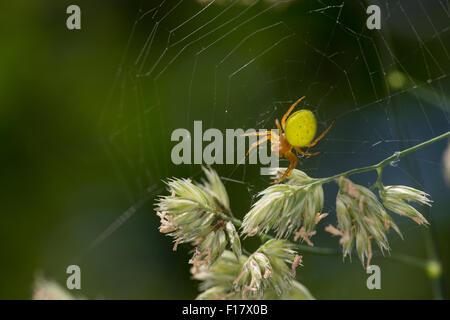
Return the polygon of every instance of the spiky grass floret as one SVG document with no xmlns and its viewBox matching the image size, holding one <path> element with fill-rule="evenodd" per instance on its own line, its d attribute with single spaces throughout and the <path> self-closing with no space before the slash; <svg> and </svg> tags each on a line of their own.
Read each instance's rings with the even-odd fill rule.
<svg viewBox="0 0 450 320">
<path fill-rule="evenodd" d="M 201 184 L 194 184 L 190 179 L 170 179 L 166 182 L 170 195 L 159 198 L 155 208 L 161 221 L 160 231 L 174 238 L 174 251 L 179 243 L 191 243 L 196 247 L 190 263 L 197 267 L 201 265 L 215 263 L 229 243 L 237 257 L 241 254 L 240 240 L 236 230 L 232 224 L 221 219 L 219 213 L 227 214 L 229 210 L 229 201 L 225 188 L 216 172 L 210 169 L 204 169 L 207 179 Z"/>
<path fill-rule="evenodd" d="M 423 205 L 431 206 L 432 201 L 430 199 L 428 194 L 420 190 L 405 186 L 399 185 L 393 186 L 385 186 L 381 189 L 379 191 L 384 206 L 391 211 L 400 215 L 406 216 L 410 218 L 419 224 L 429 224 L 425 217 L 416 209 L 408 203 L 415 203 Z"/>
<path fill-rule="evenodd" d="M 301 284 L 295 280 L 295 268 L 301 264 L 301 257 L 297 255 L 290 244 L 285 241 L 273 239 L 266 242 L 252 254 L 249 256 L 241 255 L 239 259 L 230 250 L 225 250 L 222 255 L 215 263 L 210 266 L 203 265 L 197 269 L 192 268 L 193 278 L 201 281 L 200 288 L 202 292 L 196 299 L 267 299 L 271 298 L 284 299 L 314 299 L 307 289 Z M 290 268 L 287 264 L 291 264 Z"/>
<path fill-rule="evenodd" d="M 278 296 L 289 290 L 292 286 L 292 282 L 294 279 L 294 274 L 288 264 L 294 265 L 295 268 L 299 263 L 296 253 L 292 249 L 292 244 L 283 240 L 271 239 L 259 247 L 245 262 L 238 277 L 234 280 L 234 285 L 237 291 L 241 292 L 243 298 L 262 298 L 266 289 L 274 290 Z"/>
<path fill-rule="evenodd" d="M 323 207 L 324 196 L 321 184 L 310 185 L 311 183 L 319 180 L 310 178 L 302 171 L 294 169 L 288 178 L 286 184 L 278 184 L 269 187 L 258 194 L 260 198 L 252 207 L 244 218 L 242 226 L 242 233 L 246 235 L 251 236 L 257 233 L 267 233 L 271 230 L 274 230 L 277 238 L 288 238 L 292 233 L 296 232 L 296 238 L 300 238 L 312 246 L 309 237 L 315 233 L 315 227 L 318 221 L 324 216 L 321 212 Z M 271 170 L 275 177 L 279 176 L 282 171 L 278 168 Z"/>
<path fill-rule="evenodd" d="M 338 228 L 331 226 L 326 227 L 326 231 L 341 237 L 340 242 L 343 247 L 343 253 L 344 257 L 351 254 L 353 246 L 355 246 L 360 260 L 364 266 L 367 257 L 367 266 L 369 265 L 372 254 L 371 240 L 375 241 L 382 252 L 389 251 L 389 244 L 386 233 L 391 226 L 401 237 L 400 230 L 393 221 L 375 195 L 371 190 L 360 185 L 355 184 L 348 179 L 342 177 L 338 179 L 339 191 L 336 200 L 336 208 L 338 223 Z"/>
</svg>

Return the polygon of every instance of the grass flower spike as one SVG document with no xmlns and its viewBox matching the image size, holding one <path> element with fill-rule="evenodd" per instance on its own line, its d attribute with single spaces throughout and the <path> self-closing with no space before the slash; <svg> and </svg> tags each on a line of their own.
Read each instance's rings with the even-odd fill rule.
<svg viewBox="0 0 450 320">
<path fill-rule="evenodd" d="M 295 280 L 293 280 L 291 289 L 285 292 L 280 296 L 279 296 L 272 290 L 267 290 L 265 294 L 263 299 L 268 299 L 272 300 L 276 299 L 287 300 L 315 300 L 315 298 L 305 286 L 299 282 Z"/>
<path fill-rule="evenodd" d="M 160 232 L 166 233 L 174 238 L 177 243 L 192 242 L 207 236 L 216 227 L 218 222 L 214 213 L 216 209 L 214 206 L 214 200 L 210 194 L 206 192 L 201 188 L 195 185 L 189 179 L 172 179 L 167 182 L 171 195 L 162 197 L 158 201 L 156 209 L 161 220 Z"/>
<path fill-rule="evenodd" d="M 371 239 L 375 241 L 382 252 L 389 250 L 389 245 L 386 233 L 391 226 L 401 236 L 400 231 L 372 191 L 362 186 L 353 183 L 348 179 L 342 177 L 338 179 L 339 189 L 336 201 L 336 208 L 338 223 L 338 228 L 331 226 L 326 227 L 326 231 L 341 237 L 340 243 L 343 247 L 343 251 L 344 257 L 351 254 L 353 246 L 355 245 L 359 258 L 364 265 L 366 257 L 369 266 L 372 255 Z"/>
<path fill-rule="evenodd" d="M 203 265 L 198 268 L 190 268 L 194 279 L 201 281 L 199 288 L 203 292 L 196 298 L 200 300 L 223 299 L 239 299 L 240 297 L 239 292 L 234 289 L 234 282 L 248 258 L 242 254 L 238 260 L 235 254 L 229 250 L 225 250 L 219 259 L 213 264 L 211 266 Z"/>
<path fill-rule="evenodd" d="M 295 169 L 287 179 L 287 184 L 279 184 L 271 186 L 259 193 L 260 198 L 246 215 L 243 220 L 242 229 L 243 234 L 251 236 L 257 233 L 266 233 L 274 229 L 278 238 L 286 238 L 296 231 L 296 238 L 300 237 L 303 240 L 312 246 L 312 243 L 308 238 L 315 233 L 315 226 L 322 217 L 321 213 L 324 199 L 322 185 L 318 184 L 311 186 L 309 184 L 318 180 L 308 177 L 304 172 Z M 281 175 L 282 171 L 278 167 L 272 171 L 275 176 Z"/>
<path fill-rule="evenodd" d="M 165 233 L 173 237 L 175 242 L 174 251 L 179 243 L 191 243 L 196 246 L 193 257 L 189 262 L 197 268 L 203 264 L 212 264 L 220 257 L 229 243 L 237 257 L 241 255 L 240 239 L 234 226 L 221 219 L 219 214 L 229 212 L 229 202 L 227 193 L 220 179 L 215 171 L 203 168 L 207 178 L 202 184 L 194 184 L 188 179 L 172 179 L 167 182 L 170 195 L 161 197 L 156 204 L 156 210 L 161 221 L 160 232 Z"/>
<path fill-rule="evenodd" d="M 241 292 L 243 298 L 262 298 L 266 289 L 274 290 L 278 296 L 291 289 L 294 276 L 291 268 L 286 263 L 296 266 L 296 253 L 292 249 L 292 245 L 283 240 L 271 239 L 265 243 L 247 259 L 242 268 L 241 272 L 234 282 L 237 291 Z"/>
<path fill-rule="evenodd" d="M 205 264 L 211 264 L 215 262 L 221 255 L 225 249 L 227 245 L 227 240 L 225 231 L 221 228 L 216 231 L 213 231 L 208 234 L 205 239 L 199 239 L 200 244 L 196 248 L 193 256 L 189 263 L 193 264 L 194 268 L 200 265 Z"/>
<path fill-rule="evenodd" d="M 198 295 L 196 299 L 200 300 L 247 299 L 274 299 L 297 300 L 313 300 L 314 298 L 306 287 L 294 279 L 292 275 L 287 274 L 288 267 L 283 267 L 283 271 L 287 273 L 285 275 L 289 281 L 283 285 L 284 290 L 280 296 L 280 291 L 269 285 L 267 279 L 275 275 L 273 273 L 278 271 L 278 266 L 274 269 L 270 264 L 271 259 L 280 259 L 279 255 L 271 258 L 266 257 L 273 252 L 269 251 L 264 254 L 260 252 L 261 248 L 250 257 L 243 255 L 238 259 L 231 251 L 225 250 L 221 257 L 211 266 L 203 265 L 196 270 L 192 269 L 194 279 L 201 281 L 199 288 L 202 292 Z M 251 259 L 262 266 L 257 265 L 258 270 L 254 270 L 259 281 L 259 289 L 251 289 L 248 287 L 237 286 L 238 283 L 243 284 L 244 277 L 247 270 L 245 266 Z M 291 261 L 291 252 L 287 252 L 288 263 Z M 266 248 L 275 244 L 267 243 Z M 281 251 L 281 256 L 285 256 L 286 252 Z M 267 273 L 265 278 L 265 270 L 271 270 Z M 296 258 L 294 256 L 294 267 Z M 276 250 L 276 245 L 272 249 Z M 280 264 L 280 261 L 275 262 Z"/>
<path fill-rule="evenodd" d="M 413 220 L 419 224 L 428 224 L 428 222 L 421 213 L 409 204 L 406 202 L 414 202 L 419 204 L 431 206 L 431 201 L 428 194 L 424 192 L 410 187 L 404 186 L 398 185 L 400 186 L 387 186 L 383 187 L 380 191 L 380 196 L 382 199 L 384 206 L 391 211 L 400 215 L 408 216 Z"/>
<path fill-rule="evenodd" d="M 237 259 L 241 259 L 240 258 L 242 254 L 240 239 L 239 235 L 235 227 L 231 221 L 227 222 L 225 227 L 227 234 L 233 253 L 236 255 Z"/>
<path fill-rule="evenodd" d="M 202 180 L 203 183 L 199 186 L 205 191 L 211 195 L 214 200 L 215 204 L 223 211 L 229 212 L 230 210 L 229 198 L 225 188 L 220 178 L 214 170 L 203 167 L 202 168 L 208 180 Z"/>
</svg>

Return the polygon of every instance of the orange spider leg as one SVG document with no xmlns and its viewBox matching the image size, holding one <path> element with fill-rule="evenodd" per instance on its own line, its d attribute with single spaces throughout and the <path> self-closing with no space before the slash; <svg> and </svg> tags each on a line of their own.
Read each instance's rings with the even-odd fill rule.
<svg viewBox="0 0 450 320">
<path fill-rule="evenodd" d="M 294 103 L 291 106 L 288 110 L 284 115 L 282 118 L 281 123 L 283 129 L 285 128 L 285 124 L 286 120 L 290 114 L 297 104 L 305 98 L 305 96 L 303 96 Z"/>
<path fill-rule="evenodd" d="M 270 184 L 274 184 L 278 183 L 282 181 L 287 177 L 289 176 L 293 169 L 297 166 L 298 160 L 298 159 L 292 151 L 287 151 L 284 155 L 285 158 L 289 160 L 290 164 L 288 168 L 289 169 L 286 169 L 282 177 L 278 180 L 270 183 Z"/>
<path fill-rule="evenodd" d="M 335 120 L 333 120 L 327 129 L 312 142 L 304 147 L 308 148 L 313 146 L 326 135 L 331 128 L 335 122 Z"/>
<path fill-rule="evenodd" d="M 254 136 L 269 135 L 271 134 L 271 131 L 266 131 L 262 132 L 253 132 L 240 135 L 242 136 Z"/>
<path fill-rule="evenodd" d="M 269 142 L 271 137 L 269 133 L 266 137 L 260 139 L 252 144 L 246 154 L 247 157 L 252 149 L 253 149 L 262 143 L 268 140 L 269 140 Z"/>
<path fill-rule="evenodd" d="M 277 127 L 277 128 L 280 134 L 282 134 L 283 131 L 282 131 L 279 120 L 277 118 L 275 122 Z"/>
<path fill-rule="evenodd" d="M 246 156 L 248 156 L 251 150 L 259 145 L 264 142 L 268 140 L 270 141 L 272 132 L 270 131 L 266 131 L 264 132 L 253 132 L 241 135 L 242 136 L 260 136 L 265 135 L 265 137 L 253 143 L 250 147 L 246 154 Z"/>
<path fill-rule="evenodd" d="M 310 153 L 308 152 L 302 151 L 299 147 L 293 146 L 296 151 L 301 155 L 310 156 L 314 156 L 322 154 L 323 152 Z"/>
</svg>

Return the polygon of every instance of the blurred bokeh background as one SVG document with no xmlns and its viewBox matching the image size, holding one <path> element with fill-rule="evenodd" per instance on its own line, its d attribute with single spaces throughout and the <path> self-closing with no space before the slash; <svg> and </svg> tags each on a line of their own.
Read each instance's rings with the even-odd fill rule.
<svg viewBox="0 0 450 320">
<path fill-rule="evenodd" d="M 170 158 L 172 131 L 177 128 L 193 129 L 193 120 L 203 120 L 203 128 L 271 128 L 294 100 L 303 95 L 307 97 L 303 105 L 316 113 L 321 131 L 333 119 L 337 120 L 333 129 L 315 149 L 325 152 L 322 156 L 303 160 L 299 166 L 311 176 L 324 177 L 349 169 L 372 164 L 398 151 L 448 131 L 450 126 L 449 77 L 449 9 L 447 1 L 340 1 L 318 0 L 278 1 L 112 1 L 4 1 L 0 6 L 0 116 L 1 148 L 0 299 L 29 299 L 37 272 L 65 285 L 67 265 L 80 265 L 82 289 L 78 293 L 90 298 L 127 299 L 190 299 L 197 295 L 197 283 L 189 278 L 190 247 L 182 246 L 173 253 L 171 239 L 158 232 L 159 220 L 152 208 L 155 197 L 166 192 L 161 180 L 171 176 L 201 178 L 199 165 L 174 165 Z M 447 279 L 450 261 L 450 189 L 444 179 L 443 154 L 448 142 L 444 140 L 399 160 L 384 171 L 384 183 L 409 185 L 429 192 L 434 202 L 432 208 L 423 212 L 431 222 L 431 227 L 420 227 L 407 218 L 394 216 L 406 239 L 390 233 L 391 253 L 414 257 L 423 261 L 440 260 L 443 276 L 433 282 L 423 269 L 388 258 L 374 258 L 382 271 L 382 289 L 370 291 L 366 287 L 367 276 L 359 261 L 342 260 L 342 256 L 304 255 L 304 267 L 298 270 L 297 277 L 318 299 L 428 299 L 444 297 L 450 288 Z M 268 186 L 268 178 L 259 175 L 260 165 L 213 165 L 225 181 L 234 214 L 242 217 L 250 207 L 257 192 Z M 326 186 L 326 211 L 331 212 L 314 238 L 315 246 L 339 248 L 338 241 L 323 231 L 324 225 L 335 222 L 334 199 L 337 188 L 332 184 Z M 368 30 L 366 9 L 369 4 L 379 4 L 381 9 L 381 30 Z M 68 30 L 66 9 L 71 3 L 81 7 L 81 30 Z M 375 174 L 353 176 L 355 182 L 369 187 L 374 181 Z M 257 241 L 245 241 L 247 248 L 254 249 Z"/>
</svg>

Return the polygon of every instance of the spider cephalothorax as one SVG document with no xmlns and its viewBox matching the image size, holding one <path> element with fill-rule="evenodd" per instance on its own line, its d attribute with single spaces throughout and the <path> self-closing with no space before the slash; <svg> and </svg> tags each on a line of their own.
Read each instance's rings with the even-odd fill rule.
<svg viewBox="0 0 450 320">
<path fill-rule="evenodd" d="M 281 125 L 277 118 L 276 125 L 280 134 L 278 135 L 274 132 L 270 131 L 262 132 L 254 132 L 247 135 L 265 136 L 251 145 L 247 153 L 247 156 L 251 150 L 267 140 L 271 141 L 272 145 L 271 148 L 272 152 L 278 152 L 279 158 L 284 157 L 291 163 L 280 179 L 271 183 L 272 184 L 279 183 L 289 176 L 292 171 L 296 166 L 298 162 L 297 156 L 292 151 L 293 147 L 298 154 L 305 156 L 313 156 L 321 154 L 322 152 L 311 153 L 303 151 L 299 148 L 308 148 L 313 146 L 321 139 L 322 139 L 331 128 L 335 121 L 333 120 L 328 128 L 313 141 L 316 133 L 317 126 L 317 122 L 314 115 L 310 110 L 304 109 L 297 111 L 289 117 L 289 115 L 298 103 L 306 97 L 304 96 L 294 102 L 282 118 Z"/>
</svg>

